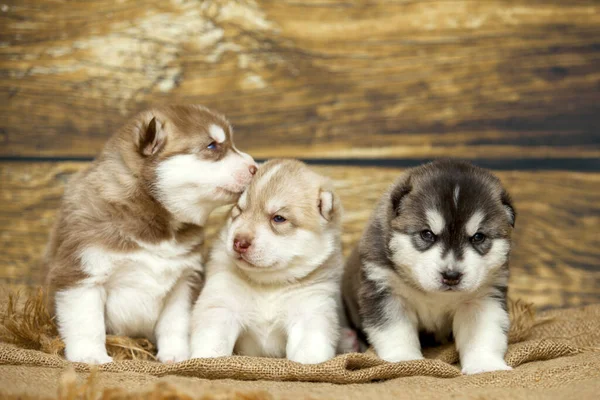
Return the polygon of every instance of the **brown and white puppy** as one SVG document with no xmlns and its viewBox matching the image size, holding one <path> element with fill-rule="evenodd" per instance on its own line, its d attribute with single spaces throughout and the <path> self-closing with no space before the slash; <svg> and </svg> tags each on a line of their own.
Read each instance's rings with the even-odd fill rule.
<svg viewBox="0 0 600 400">
<path fill-rule="evenodd" d="M 463 372 L 467 374 L 510 369 L 504 361 L 509 323 L 506 302 L 510 241 L 515 219 L 515 213 L 508 195 L 497 178 L 487 171 L 464 162 L 442 160 L 408 170 L 381 199 L 357 248 L 347 262 L 344 278 L 344 298 L 351 322 L 363 330 L 379 356 L 388 361 L 396 362 L 422 358 L 419 332 L 433 333 L 438 340 L 445 340 L 453 333 L 460 358 Z"/>
<path fill-rule="evenodd" d="M 329 180 L 313 172 L 303 163 L 293 160 L 272 160 L 261 166 L 253 181 L 240 198 L 212 251 L 206 270 L 206 283 L 193 311 L 191 340 L 192 358 L 228 356 L 234 354 L 257 356 L 284 357 L 302 363 L 319 363 L 334 357 L 340 333 L 339 312 L 341 308 L 340 288 L 343 263 L 341 252 L 341 205 Z"/>
<path fill-rule="evenodd" d="M 108 142 L 99 156 L 90 166 L 73 177 L 66 189 L 57 222 L 52 233 L 47 254 L 48 282 L 54 295 L 54 303 L 60 334 L 66 345 L 66 358 L 72 361 L 95 363 L 111 362 L 105 347 L 106 333 L 146 337 L 156 342 L 158 349 L 158 359 L 164 362 L 179 361 L 189 358 L 189 320 L 192 302 L 192 280 L 202 268 L 200 249 L 203 239 L 202 228 L 211 211 L 218 206 L 235 202 L 256 171 L 256 166 L 251 157 L 238 151 L 233 144 L 232 128 L 225 118 L 203 107 L 191 105 L 165 107 L 142 112 L 117 132 Z"/>
</svg>

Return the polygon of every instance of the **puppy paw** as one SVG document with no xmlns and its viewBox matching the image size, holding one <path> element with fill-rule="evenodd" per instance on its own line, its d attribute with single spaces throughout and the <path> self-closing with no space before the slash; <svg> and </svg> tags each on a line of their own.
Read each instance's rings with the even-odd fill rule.
<svg viewBox="0 0 600 400">
<path fill-rule="evenodd" d="M 327 361 L 331 359 L 335 356 L 335 352 L 333 348 L 314 348 L 317 346 L 307 346 L 303 348 L 296 351 L 292 354 L 288 356 L 288 359 L 302 364 L 319 364 L 323 362 Z"/>
<path fill-rule="evenodd" d="M 491 358 L 481 357 L 475 360 L 466 362 L 462 367 L 462 374 L 469 375 L 487 372 L 503 370 L 512 370 L 512 367 L 508 366 L 502 358 Z"/>
<path fill-rule="evenodd" d="M 205 346 L 193 348 L 191 354 L 191 359 L 198 358 L 214 358 L 221 357 L 232 356 L 232 353 L 221 350 L 217 347 Z"/>
<path fill-rule="evenodd" d="M 407 361 L 420 360 L 424 358 L 420 350 L 415 350 L 413 351 L 397 351 L 392 353 L 382 354 L 377 353 L 379 357 L 384 360 L 390 362 L 403 362 Z"/>
<path fill-rule="evenodd" d="M 112 357 L 108 356 L 106 352 L 99 351 L 93 352 L 72 352 L 66 351 L 66 357 L 68 361 L 74 362 L 78 362 L 97 365 L 109 363 L 113 361 Z"/>
<path fill-rule="evenodd" d="M 360 347 L 358 338 L 356 333 L 353 329 L 347 328 L 341 328 L 341 334 L 340 339 L 338 345 L 338 353 L 343 354 L 345 353 L 360 352 Z"/>
<path fill-rule="evenodd" d="M 172 341 L 167 345 L 159 349 L 157 356 L 158 360 L 163 363 L 174 363 L 184 361 L 189 359 L 189 348 L 187 344 L 184 340 L 179 341 Z"/>
</svg>

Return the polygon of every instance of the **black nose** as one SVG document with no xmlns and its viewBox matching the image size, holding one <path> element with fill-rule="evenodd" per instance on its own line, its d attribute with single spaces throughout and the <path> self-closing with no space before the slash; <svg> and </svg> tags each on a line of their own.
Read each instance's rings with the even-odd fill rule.
<svg viewBox="0 0 600 400">
<path fill-rule="evenodd" d="M 450 270 L 442 272 L 442 279 L 443 283 L 450 286 L 453 286 L 458 285 L 463 275 L 461 272 Z"/>
</svg>

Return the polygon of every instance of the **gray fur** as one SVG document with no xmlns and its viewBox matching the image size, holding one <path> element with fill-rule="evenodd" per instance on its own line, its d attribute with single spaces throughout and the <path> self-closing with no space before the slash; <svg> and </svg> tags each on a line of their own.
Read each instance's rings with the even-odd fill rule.
<svg viewBox="0 0 600 400">
<path fill-rule="evenodd" d="M 389 316 L 385 312 L 395 294 L 393 288 L 384 281 L 369 280 L 368 268 L 373 265 L 392 270 L 406 287 L 423 292 L 421 288 L 404 268 L 393 263 L 390 239 L 395 231 L 410 235 L 414 248 L 423 253 L 432 246 L 419 236 L 427 225 L 426 211 L 430 209 L 436 210 L 445 218 L 446 227 L 437 240 L 442 244 L 444 255 L 451 250 L 457 260 L 462 260 L 466 246 L 470 246 L 479 254 L 485 256 L 489 250 L 493 239 L 510 239 L 516 215 L 509 196 L 498 178 L 488 171 L 465 162 L 449 160 L 440 160 L 406 171 L 380 199 L 357 247 L 347 261 L 343 281 L 343 293 L 348 317 L 356 329 L 385 325 Z M 483 284 L 488 286 L 489 297 L 497 299 L 506 310 L 506 298 L 508 274 L 508 261 Z M 481 243 L 474 243 L 465 234 L 464 225 L 476 210 L 484 210 L 483 224 L 487 240 Z M 432 332 L 444 336 L 449 332 Z"/>
</svg>

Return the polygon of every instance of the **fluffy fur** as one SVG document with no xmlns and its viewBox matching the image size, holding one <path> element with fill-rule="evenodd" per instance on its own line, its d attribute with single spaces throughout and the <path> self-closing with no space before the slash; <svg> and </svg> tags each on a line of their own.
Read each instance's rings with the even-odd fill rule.
<svg viewBox="0 0 600 400">
<path fill-rule="evenodd" d="M 195 283 L 202 268 L 200 249 L 203 241 L 203 226 L 210 212 L 218 206 L 235 202 L 257 169 L 251 157 L 238 151 L 233 144 L 232 128 L 223 117 L 200 106 L 171 106 L 141 113 L 114 135 L 91 166 L 73 177 L 66 190 L 57 223 L 52 233 L 46 259 L 48 270 L 48 282 L 54 295 L 54 302 L 60 335 L 66 344 L 65 355 L 71 361 L 94 363 L 111 362 L 105 347 L 106 334 L 147 337 L 158 346 L 158 359 L 164 362 L 180 361 L 189 358 L 189 317 Z"/>
<path fill-rule="evenodd" d="M 495 370 L 509 369 L 504 360 L 509 324 L 506 302 L 510 240 L 515 214 L 508 195 L 497 178 L 490 173 L 467 163 L 443 160 L 410 170 L 402 176 L 382 198 L 357 248 L 347 262 L 344 279 L 344 296 L 351 321 L 358 327 L 363 329 L 378 355 L 385 360 L 397 362 L 422 358 L 419 332 L 432 333 L 437 341 L 445 341 L 453 334 L 460 356 L 463 372 L 469 374 Z"/>
<path fill-rule="evenodd" d="M 227 356 L 235 354 L 255 356 L 286 357 L 293 361 L 311 364 L 326 361 L 335 355 L 340 333 L 339 312 L 341 308 L 340 283 L 343 266 L 340 235 L 341 205 L 329 181 L 308 169 L 303 163 L 291 160 L 274 160 L 263 165 L 236 205 L 214 248 L 207 266 L 205 286 L 194 308 L 192 331 L 192 358 Z"/>
</svg>

